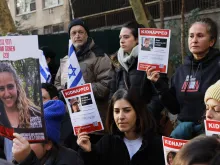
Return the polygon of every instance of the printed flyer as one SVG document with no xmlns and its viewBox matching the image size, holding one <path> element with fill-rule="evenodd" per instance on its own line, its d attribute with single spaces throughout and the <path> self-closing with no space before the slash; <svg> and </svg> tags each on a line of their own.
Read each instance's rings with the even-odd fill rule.
<svg viewBox="0 0 220 165">
<path fill-rule="evenodd" d="M 96 131 L 100 131 L 104 129 L 98 110 L 93 93 L 91 83 L 67 89 L 62 91 L 64 97 L 67 104 L 70 116 L 74 131 L 75 136 L 76 135 L 80 132 L 86 132 L 90 133 Z"/>
<path fill-rule="evenodd" d="M 159 72 L 163 73 L 167 73 L 168 67 L 169 52 L 170 46 L 170 40 L 171 32 L 169 29 L 165 29 L 145 28 L 139 28 L 139 38 L 138 53 L 139 51 L 138 58 L 138 63 L 137 70 L 145 71 L 147 66 L 150 66 L 156 68 Z"/>
<path fill-rule="evenodd" d="M 163 136 L 162 138 L 163 142 L 164 156 L 166 165 L 172 165 L 173 160 L 175 157 L 177 153 L 182 147 L 184 144 L 188 142 L 187 140 L 183 140 L 171 138 Z"/>
<path fill-rule="evenodd" d="M 41 84 L 40 77 L 39 58 L 40 54 L 38 48 L 38 40 L 37 36 L 5 36 L 0 38 L 0 135 L 8 138 L 13 140 L 13 133 L 15 132 L 19 133 L 24 137 L 30 142 L 36 142 L 45 141 L 46 137 L 45 132 L 45 127 L 43 111 L 43 106 L 41 96 Z"/>
<path fill-rule="evenodd" d="M 219 138 L 220 136 L 220 121 L 210 120 L 204 120 L 205 130 L 207 136 L 215 136 Z"/>
</svg>

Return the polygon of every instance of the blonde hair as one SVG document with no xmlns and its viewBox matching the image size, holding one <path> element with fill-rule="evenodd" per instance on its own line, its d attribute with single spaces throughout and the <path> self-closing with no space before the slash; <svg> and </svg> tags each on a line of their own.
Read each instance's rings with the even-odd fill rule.
<svg viewBox="0 0 220 165">
<path fill-rule="evenodd" d="M 34 104 L 31 100 L 27 98 L 26 94 L 22 86 L 21 80 L 20 79 L 17 74 L 15 69 L 13 67 L 9 62 L 0 62 L 0 73 L 5 72 L 11 73 L 14 79 L 16 85 L 17 91 L 17 95 L 16 106 L 18 110 L 19 114 L 19 128 L 29 128 L 30 126 L 30 115 L 29 111 L 30 107 L 34 107 L 38 108 L 38 107 L 34 105 Z"/>
</svg>

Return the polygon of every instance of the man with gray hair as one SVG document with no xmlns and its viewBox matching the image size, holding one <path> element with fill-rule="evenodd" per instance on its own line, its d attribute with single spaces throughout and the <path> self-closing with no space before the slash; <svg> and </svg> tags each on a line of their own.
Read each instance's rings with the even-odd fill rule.
<svg viewBox="0 0 220 165">
<path fill-rule="evenodd" d="M 88 27 L 86 25 L 82 20 L 78 19 L 73 19 L 69 25 L 68 32 L 76 53 L 76 54 L 85 83 L 91 83 L 93 91 L 98 108 L 101 118 L 104 123 L 106 111 L 108 106 L 108 101 L 107 103 L 109 92 L 109 84 L 111 80 L 112 70 L 111 62 L 109 57 L 105 54 L 103 50 L 98 47 L 90 36 Z M 65 56 L 62 61 L 56 77 L 54 85 L 56 86 L 58 90 L 64 89 L 66 85 L 66 80 L 64 81 L 64 77 L 67 77 L 68 71 L 68 67 L 67 63 L 69 57 Z"/>
</svg>

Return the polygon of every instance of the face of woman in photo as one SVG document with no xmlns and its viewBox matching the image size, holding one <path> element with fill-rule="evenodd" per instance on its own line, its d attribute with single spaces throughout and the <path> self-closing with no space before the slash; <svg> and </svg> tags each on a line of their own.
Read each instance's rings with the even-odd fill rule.
<svg viewBox="0 0 220 165">
<path fill-rule="evenodd" d="M 136 113 L 134 109 L 131 104 L 127 101 L 123 99 L 119 99 L 121 100 L 117 100 L 114 105 L 114 110 L 113 112 L 114 120 L 118 128 L 121 132 L 128 133 L 134 133 L 135 135 L 136 123 Z"/>
<path fill-rule="evenodd" d="M 16 106 L 17 94 L 17 89 L 15 81 L 12 74 L 7 72 L 4 72 L 0 73 L 0 98 L 2 102 L 3 102 L 5 107 L 10 108 L 12 108 Z"/>
<path fill-rule="evenodd" d="M 214 99 L 209 99 L 206 103 L 206 120 L 216 120 L 220 121 L 220 102 L 219 102 Z"/>
<path fill-rule="evenodd" d="M 125 28 L 125 27 L 121 29 L 119 37 L 120 39 L 120 47 L 125 51 L 123 52 L 129 53 L 131 52 L 133 48 L 137 45 L 138 41 L 138 39 L 135 39 L 135 38 L 132 33 L 132 32 L 129 28 Z"/>
<path fill-rule="evenodd" d="M 204 57 L 208 53 L 210 46 L 211 48 L 214 44 L 214 40 L 211 40 L 211 37 L 207 30 L 207 25 L 203 23 L 194 23 L 189 30 L 188 42 L 188 46 L 190 51 L 193 55 L 195 59 L 200 59 Z"/>
</svg>

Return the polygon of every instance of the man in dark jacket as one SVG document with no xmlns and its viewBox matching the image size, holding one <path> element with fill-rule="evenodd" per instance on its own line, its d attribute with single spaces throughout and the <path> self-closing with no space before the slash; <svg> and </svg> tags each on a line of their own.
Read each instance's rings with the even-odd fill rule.
<svg viewBox="0 0 220 165">
<path fill-rule="evenodd" d="M 75 151 L 66 148 L 59 145 L 60 128 L 61 122 L 62 119 L 65 113 L 65 106 L 63 102 L 58 100 L 53 100 L 55 101 L 47 101 L 44 105 L 44 113 L 46 126 L 46 130 L 48 138 L 48 141 L 45 143 L 41 143 L 29 144 L 29 142 L 24 138 L 20 135 L 16 133 L 13 134 L 15 138 L 13 140 L 13 146 L 12 150 L 15 161 L 14 160 L 15 164 L 26 165 L 39 165 L 43 164 L 48 165 L 68 165 L 72 164 L 77 165 L 83 165 L 83 162 Z"/>
</svg>

